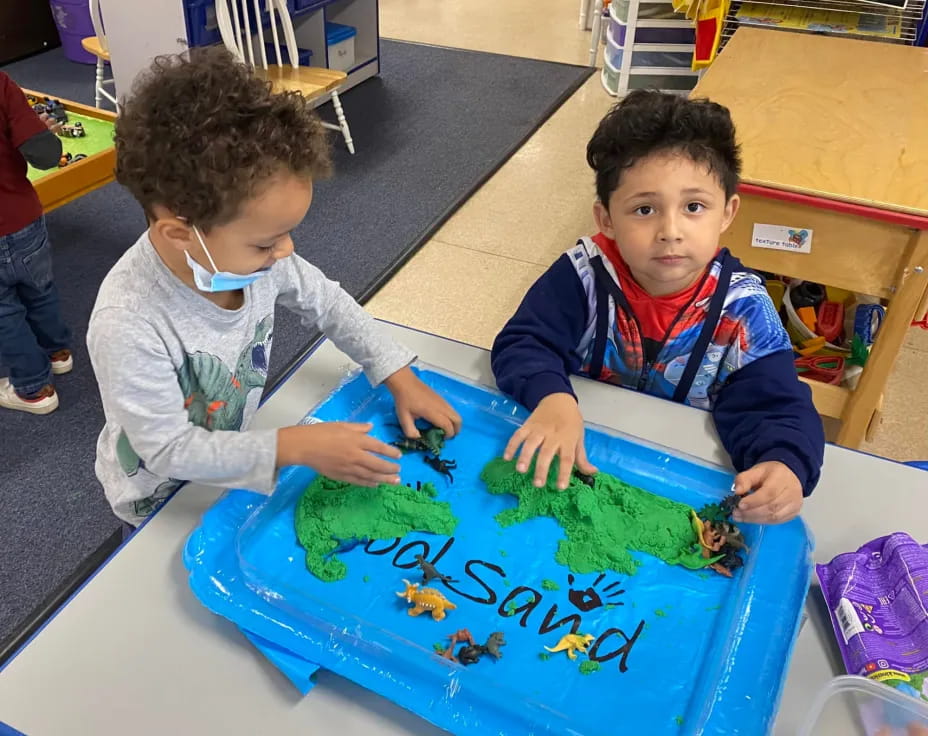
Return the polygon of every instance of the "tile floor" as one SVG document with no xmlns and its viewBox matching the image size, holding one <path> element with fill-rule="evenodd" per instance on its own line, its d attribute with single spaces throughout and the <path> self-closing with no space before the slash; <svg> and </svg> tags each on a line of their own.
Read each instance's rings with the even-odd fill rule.
<svg viewBox="0 0 928 736">
<path fill-rule="evenodd" d="M 595 125 L 612 103 L 594 74 L 446 224 L 368 304 L 370 311 L 378 317 L 486 348 L 514 310 L 527 288 L 559 254 L 592 228 L 593 180 L 584 158 L 585 145 Z M 429 0 L 381 0 L 381 32 L 385 37 L 577 64 L 587 64 L 590 35 L 578 28 L 579 2 L 563 0 L 470 0 L 458 3 Z M 885 394 L 882 426 L 862 450 L 899 460 L 928 459 L 928 392 L 922 390 L 921 373 L 928 364 L 928 331 L 912 329 Z"/>
</svg>

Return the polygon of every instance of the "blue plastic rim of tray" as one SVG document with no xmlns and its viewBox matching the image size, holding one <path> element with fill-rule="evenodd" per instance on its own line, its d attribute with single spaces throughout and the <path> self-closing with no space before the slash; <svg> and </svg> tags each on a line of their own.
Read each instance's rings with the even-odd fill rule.
<svg viewBox="0 0 928 736">
<path fill-rule="evenodd" d="M 448 442 L 441 456 L 458 461 L 452 485 L 426 465 L 418 453 L 402 459 L 402 482 L 432 481 L 460 521 L 453 538 L 418 533 L 359 546 L 342 555 L 349 574 L 341 581 L 325 584 L 309 573 L 294 531 L 294 508 L 315 473 L 304 467 L 283 470 L 276 491 L 248 517 L 213 508 L 185 550 L 193 589 L 206 606 L 269 642 L 373 690 L 455 734 L 628 734 L 765 734 L 773 723 L 811 572 L 811 538 L 800 520 L 772 527 L 744 526 L 750 555 L 733 579 L 668 565 L 648 555 L 635 553 L 642 566 L 631 577 L 610 571 L 573 576 L 553 559 L 562 530 L 553 519 L 535 519 L 502 530 L 492 517 L 517 503 L 515 497 L 489 495 L 478 476 L 487 462 L 500 455 L 513 430 L 527 414 L 498 393 L 430 369 L 419 369 L 420 377 L 454 404 L 465 420 L 461 435 Z M 590 460 L 602 470 L 647 490 L 697 508 L 726 496 L 731 486 L 731 473 L 595 428 L 587 428 L 586 443 Z M 350 377 L 310 414 L 310 421 L 373 422 L 375 436 L 391 442 L 398 434 L 391 396 L 383 387 L 373 391 L 363 375 Z M 458 583 L 431 582 L 458 606 L 441 622 L 407 616 L 407 603 L 396 596 L 404 579 L 420 579 L 413 556 L 423 554 Z M 468 668 L 439 658 L 432 647 L 463 627 L 482 642 L 492 631 L 502 631 L 508 643 L 499 661 L 487 658 Z M 545 645 L 553 647 L 576 622 L 580 631 L 597 637 L 589 652 L 601 667 L 588 675 L 562 653 L 543 658 Z"/>
</svg>

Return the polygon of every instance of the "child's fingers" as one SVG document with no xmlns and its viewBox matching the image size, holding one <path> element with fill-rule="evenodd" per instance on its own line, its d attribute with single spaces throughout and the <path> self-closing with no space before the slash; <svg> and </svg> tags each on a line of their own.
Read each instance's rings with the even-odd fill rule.
<svg viewBox="0 0 928 736">
<path fill-rule="evenodd" d="M 449 438 L 455 436 L 460 430 L 462 422 L 460 415 L 443 399 L 439 396 L 439 400 L 435 415 L 435 419 L 427 418 L 436 426 L 442 429 Z"/>
<path fill-rule="evenodd" d="M 453 436 L 460 432 L 462 425 L 462 419 L 458 412 L 456 411 L 449 405 L 450 416 L 450 420 L 452 425 L 452 429 L 451 436 Z"/>
<path fill-rule="evenodd" d="M 736 510 L 741 511 L 750 511 L 766 505 L 775 497 L 780 490 L 770 485 L 761 484 L 751 493 L 742 497 L 738 505 Z"/>
<path fill-rule="evenodd" d="M 521 473 L 526 473 L 531 464 L 532 459 L 544 440 L 544 436 L 539 433 L 532 433 L 527 437 L 522 446 L 517 463 L 517 471 Z"/>
<path fill-rule="evenodd" d="M 557 445 L 551 438 L 547 438 L 542 444 L 536 462 L 533 482 L 534 486 L 540 488 L 546 484 L 551 463 L 557 451 Z"/>
<path fill-rule="evenodd" d="M 432 425 L 439 428 L 445 432 L 446 436 L 450 437 L 454 436 L 455 432 L 454 425 L 450 418 L 447 414 L 442 413 L 432 416 L 427 416 L 423 418 L 427 419 Z"/>
<path fill-rule="evenodd" d="M 382 456 L 397 459 L 402 458 L 402 453 L 399 448 L 381 441 L 371 436 L 367 436 L 359 443 L 362 449 L 370 453 L 375 453 Z"/>
<path fill-rule="evenodd" d="M 561 490 L 565 490 L 569 484 L 575 460 L 575 452 L 562 449 L 559 455 L 560 459 L 559 464 L 557 483 L 557 487 Z"/>
<path fill-rule="evenodd" d="M 520 446 L 521 446 L 530 431 L 524 426 L 514 432 L 511 437 L 504 450 L 503 458 L 508 461 L 512 460 Z"/>
<path fill-rule="evenodd" d="M 396 485 L 400 485 L 400 477 L 395 474 L 381 474 L 360 471 L 347 475 L 342 479 L 352 484 L 367 487 L 374 487 L 380 484 Z"/>
<path fill-rule="evenodd" d="M 357 463 L 358 473 L 369 475 L 373 474 L 389 476 L 394 476 L 398 475 L 400 469 L 400 465 L 389 461 L 377 455 L 370 452 L 364 452 Z"/>
<path fill-rule="evenodd" d="M 754 466 L 740 473 L 735 477 L 733 489 L 734 493 L 744 496 L 752 490 L 760 487 L 765 479 L 768 470 L 762 466 Z"/>
<path fill-rule="evenodd" d="M 579 472 L 587 475 L 591 475 L 598 472 L 598 468 L 591 464 L 589 461 L 586 453 L 583 438 L 578 444 L 575 462 L 575 464 Z"/>
<path fill-rule="evenodd" d="M 795 502 L 784 498 L 786 494 L 770 503 L 743 513 L 739 508 L 735 518 L 737 522 L 772 524 L 784 523 L 796 517 L 801 509 L 801 502 Z"/>
<path fill-rule="evenodd" d="M 421 436 L 419 431 L 415 424 L 415 419 L 410 411 L 404 408 L 397 408 L 397 417 L 404 435 L 408 438 L 418 438 Z"/>
</svg>

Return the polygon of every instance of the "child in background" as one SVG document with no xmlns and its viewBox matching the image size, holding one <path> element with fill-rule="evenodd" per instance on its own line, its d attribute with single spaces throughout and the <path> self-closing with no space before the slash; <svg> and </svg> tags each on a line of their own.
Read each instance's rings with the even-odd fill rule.
<svg viewBox="0 0 928 736">
<path fill-rule="evenodd" d="M 583 448 L 583 421 L 567 375 L 579 374 L 712 411 L 717 431 L 738 472 L 734 491 L 743 496 L 735 520 L 760 523 L 780 523 L 795 517 L 819 478 L 824 448 L 823 427 L 811 400 L 811 390 L 797 379 L 791 344 L 760 278 L 745 268 L 717 241 L 737 214 L 740 158 L 729 110 L 717 104 L 649 91 L 634 91 L 614 107 L 600 123 L 587 148 L 587 160 L 596 173 L 595 218 L 600 234 L 582 239 L 539 278 L 494 343 L 491 365 L 500 388 L 533 411 L 530 417 L 512 437 L 504 453 L 508 460 L 518 454 L 517 469 L 527 472 L 537 451 L 534 481 L 542 486 L 553 458 L 559 456 L 558 486 L 565 489 L 573 466 L 585 474 L 595 472 Z"/>
<path fill-rule="evenodd" d="M 330 162 L 324 130 L 304 98 L 297 93 L 275 94 L 224 48 L 191 50 L 189 57 L 160 57 L 136 85 L 116 122 L 117 180 L 131 191 L 145 211 L 149 227 L 104 278 L 89 324 L 88 344 L 107 420 L 97 443 L 96 473 L 117 516 L 135 526 L 185 480 L 271 492 L 279 467 L 301 463 L 333 478 L 367 486 L 399 482 L 398 449 L 369 436 L 370 425 L 330 422 L 265 430 L 247 430 L 266 383 L 276 304 L 298 313 L 310 332 L 320 330 L 362 367 L 373 385 L 384 383 L 394 396 L 399 421 L 407 436 L 418 436 L 414 419 L 422 417 L 453 436 L 460 427 L 459 415 L 411 372 L 412 352 L 392 341 L 346 292 L 294 252 L 290 232 L 304 219 L 312 198 L 314 181 L 328 173 Z"/>
<path fill-rule="evenodd" d="M 55 134 L 58 127 L 47 115 L 40 117 L 33 111 L 21 89 L 4 73 L 0 71 L 0 367 L 9 371 L 9 378 L 0 378 L 0 407 L 36 414 L 48 414 L 59 407 L 59 399 L 51 380 L 52 374 L 59 375 L 72 371 L 73 361 L 69 348 L 70 333 L 60 314 L 57 289 L 53 280 L 51 248 L 39 198 L 27 177 L 27 162 L 39 169 L 55 168 L 60 158 L 63 146 Z"/>
</svg>

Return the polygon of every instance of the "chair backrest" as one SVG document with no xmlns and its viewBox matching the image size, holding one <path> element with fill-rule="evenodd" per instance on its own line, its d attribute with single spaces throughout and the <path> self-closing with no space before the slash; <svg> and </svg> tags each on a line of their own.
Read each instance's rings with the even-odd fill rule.
<svg viewBox="0 0 928 736">
<path fill-rule="evenodd" d="M 279 22 L 288 59 L 295 69 L 299 64 L 297 46 L 292 21 L 285 0 L 220 0 L 215 0 L 216 18 L 222 40 L 227 49 L 238 57 L 242 63 L 246 63 L 253 67 L 260 65 L 264 70 L 268 68 L 265 37 L 265 18 L 269 19 L 269 26 L 272 37 L 272 47 L 276 60 L 271 62 L 283 67 L 281 39 L 277 29 Z M 258 53 L 254 54 L 257 42 Z"/>
<path fill-rule="evenodd" d="M 92 25 L 94 30 L 94 34 L 97 38 L 101 47 L 104 52 L 109 53 L 108 45 L 106 40 L 100 5 L 100 0 L 89 0 L 89 9 Z"/>
</svg>

